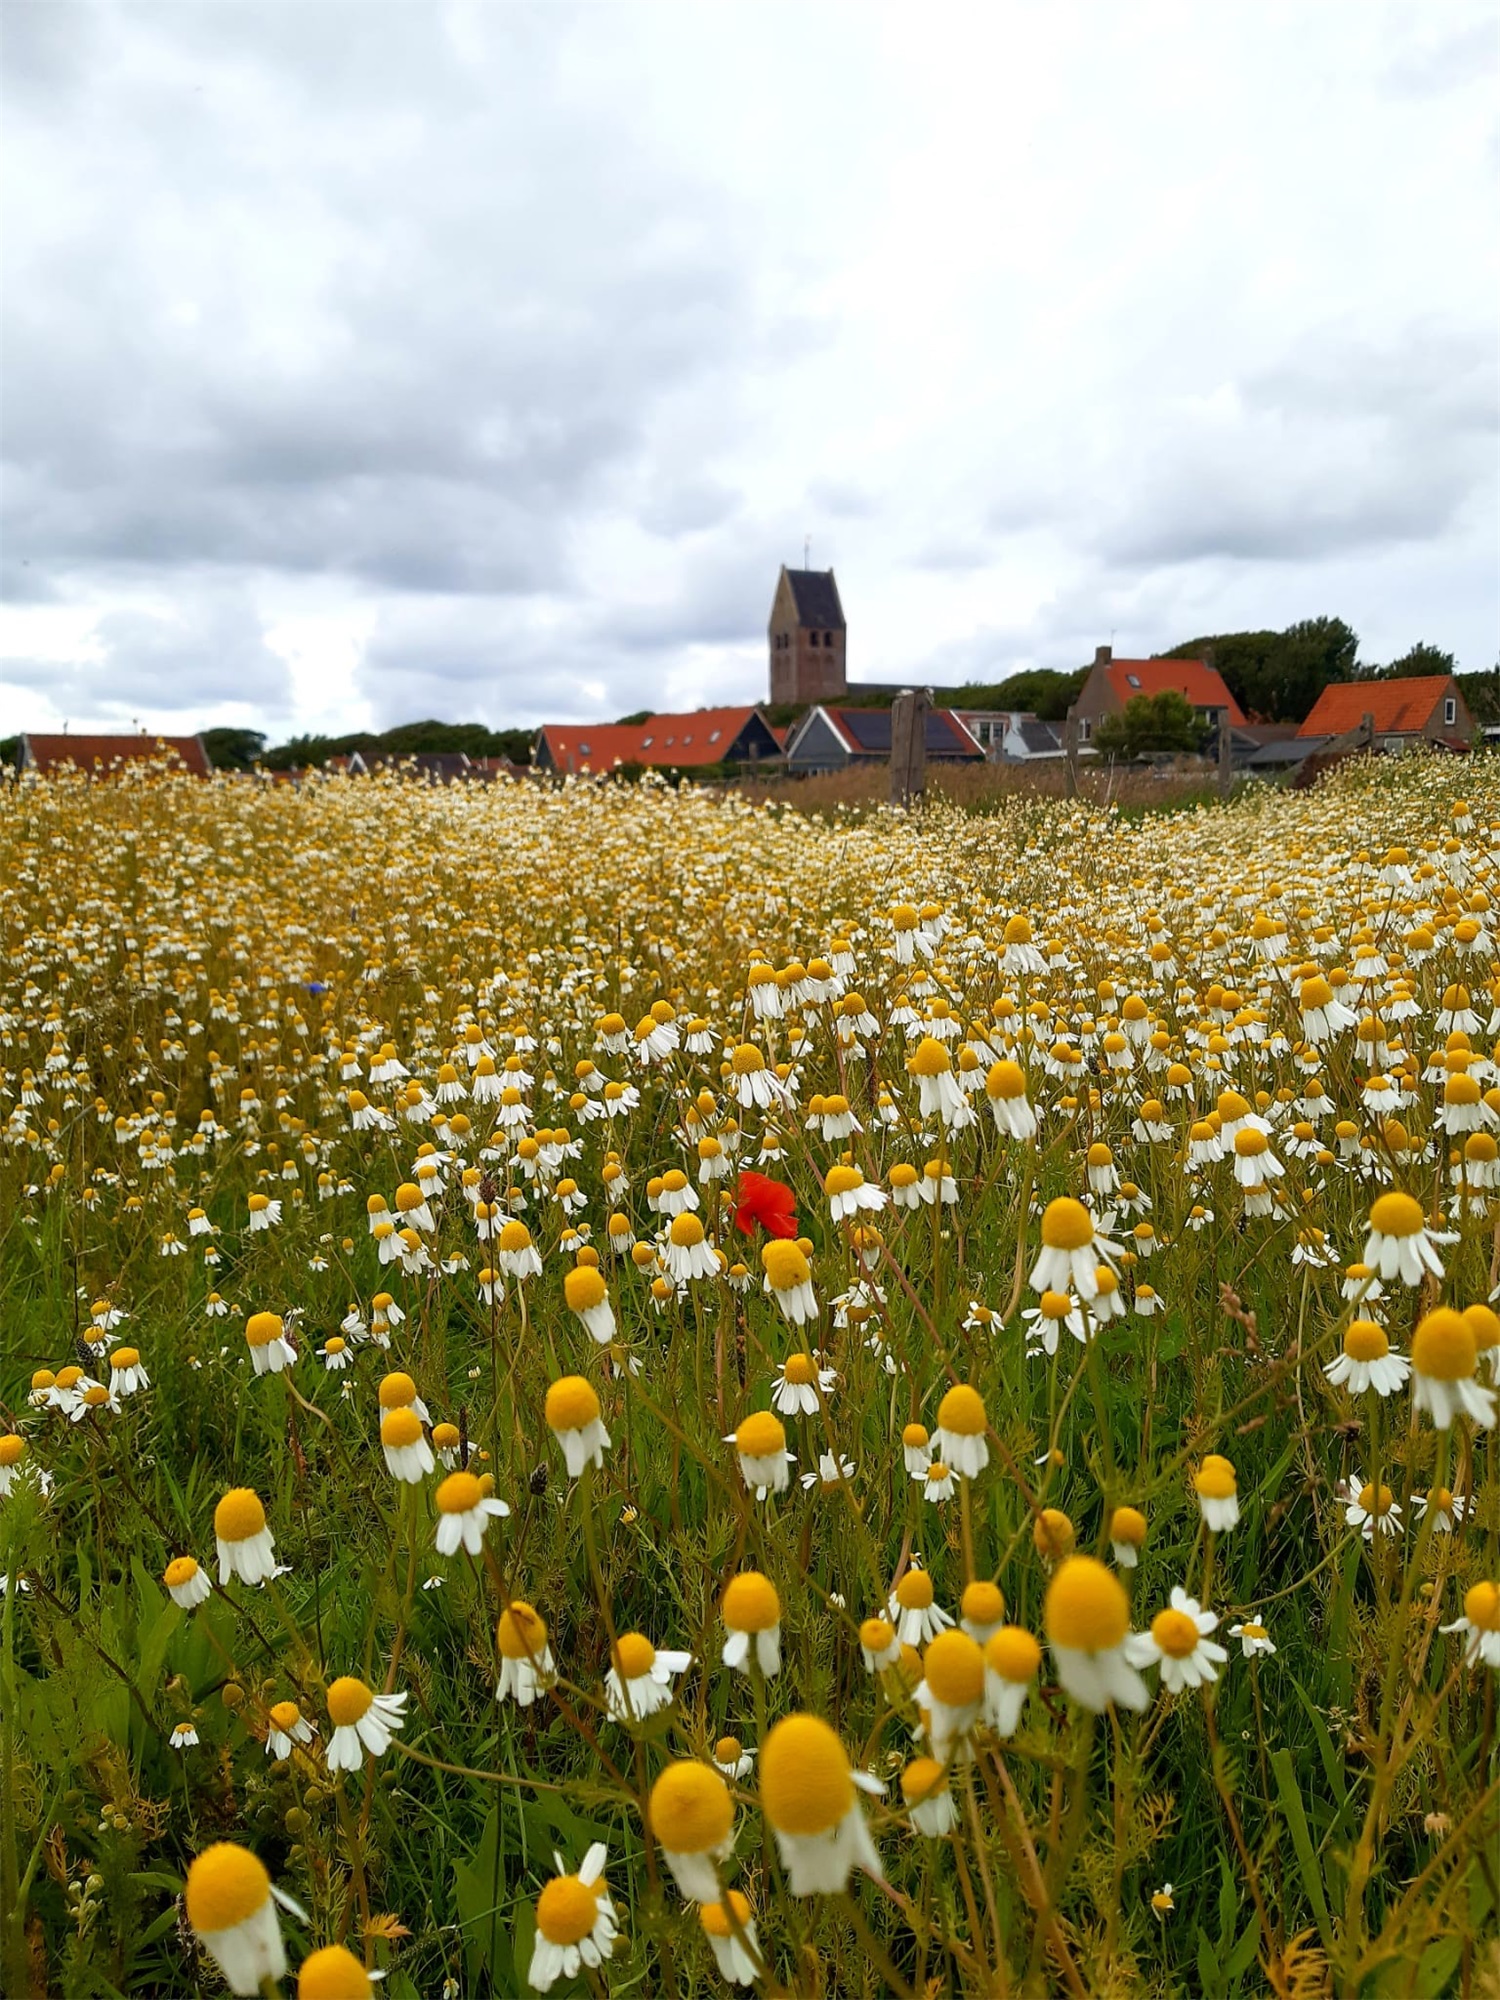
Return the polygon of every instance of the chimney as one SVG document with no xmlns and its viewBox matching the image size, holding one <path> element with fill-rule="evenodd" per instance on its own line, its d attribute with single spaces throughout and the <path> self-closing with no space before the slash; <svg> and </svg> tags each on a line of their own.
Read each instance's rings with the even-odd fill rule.
<svg viewBox="0 0 1500 2000">
<path fill-rule="evenodd" d="M 1112 660 L 1112 645 L 1101 645 L 1096 647 L 1094 666 L 1104 666 L 1110 664 Z"/>
</svg>

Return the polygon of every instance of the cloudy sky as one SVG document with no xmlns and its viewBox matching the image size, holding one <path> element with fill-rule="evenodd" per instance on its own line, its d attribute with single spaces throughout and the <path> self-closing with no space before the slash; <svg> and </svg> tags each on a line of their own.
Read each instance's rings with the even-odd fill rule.
<svg viewBox="0 0 1500 2000">
<path fill-rule="evenodd" d="M 509 725 L 763 695 L 769 601 L 780 562 L 837 567 L 856 678 L 951 681 L 1082 662 L 1102 639 L 1144 653 L 1201 633 L 1341 614 L 1378 662 L 1425 638 L 1481 668 L 1497 657 L 1497 2 L 1018 6 L 510 4 L 508 0 L 148 4 L 0 3 L 4 136 L 0 729 L 113 723 L 344 730 L 432 715 Z"/>
</svg>

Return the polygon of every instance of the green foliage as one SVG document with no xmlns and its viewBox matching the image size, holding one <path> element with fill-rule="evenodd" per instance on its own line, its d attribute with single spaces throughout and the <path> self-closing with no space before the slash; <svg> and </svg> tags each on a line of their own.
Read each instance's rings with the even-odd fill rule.
<svg viewBox="0 0 1500 2000">
<path fill-rule="evenodd" d="M 1488 669 L 1457 675 L 1458 683 L 1475 723 L 1479 727 L 1500 727 L 1500 662 Z"/>
<path fill-rule="evenodd" d="M 472 757 L 504 756 L 519 764 L 529 764 L 534 731 L 523 729 L 494 730 L 480 723 L 445 723 L 431 719 L 400 725 L 381 733 L 353 732 L 338 736 L 303 734 L 266 750 L 260 761 L 267 770 L 284 770 L 323 766 L 335 757 L 359 751 L 368 763 L 377 758 L 437 752 L 462 752 Z"/>
<path fill-rule="evenodd" d="M 962 709 L 1013 710 L 1033 713 L 1042 721 L 1062 721 L 1090 671 L 1087 667 L 1067 672 L 1044 668 L 1023 670 L 996 683 L 967 683 L 953 691 L 952 706 Z"/>
<path fill-rule="evenodd" d="M 1403 655 L 1387 665 L 1370 669 L 1364 677 L 1379 680 L 1422 677 L 1457 673 L 1456 656 L 1423 641 L 1414 645 Z"/>
<path fill-rule="evenodd" d="M 247 771 L 263 758 L 266 742 L 266 733 L 246 728 L 214 727 L 199 732 L 211 764 L 217 769 Z"/>
<path fill-rule="evenodd" d="M 1301 621 L 1279 632 L 1265 630 L 1203 636 L 1170 648 L 1162 658 L 1209 658 L 1248 717 L 1268 722 L 1300 722 L 1306 718 L 1324 685 L 1356 677 L 1359 637 L 1343 620 L 1327 617 Z"/>
<path fill-rule="evenodd" d="M 1187 753 L 1200 748 L 1206 729 L 1188 699 L 1176 690 L 1164 690 L 1153 696 L 1142 694 L 1132 697 L 1121 712 L 1103 717 L 1096 727 L 1093 739 L 1100 755 L 1132 759 L 1155 753 Z"/>
</svg>

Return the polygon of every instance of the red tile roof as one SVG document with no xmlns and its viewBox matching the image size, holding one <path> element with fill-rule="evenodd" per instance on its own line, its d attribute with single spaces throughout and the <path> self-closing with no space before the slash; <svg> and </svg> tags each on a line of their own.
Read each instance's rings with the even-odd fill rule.
<svg viewBox="0 0 1500 2000">
<path fill-rule="evenodd" d="M 121 764 L 162 758 L 165 753 L 174 753 L 189 773 L 207 778 L 213 770 L 200 736 L 158 736 L 146 734 L 88 735 L 27 733 L 23 737 L 23 754 L 31 768 L 46 774 L 71 764 L 84 772 L 106 772 Z"/>
<path fill-rule="evenodd" d="M 1449 674 L 1383 681 L 1365 680 L 1327 685 L 1298 731 L 1300 736 L 1337 735 L 1359 727 L 1365 714 L 1372 715 L 1376 732 L 1388 734 L 1419 733 L 1427 726 L 1444 695 L 1460 693 Z M 1462 733 L 1464 724 L 1451 725 L 1455 736 Z"/>
<path fill-rule="evenodd" d="M 644 725 L 614 724 L 549 725 L 541 731 L 550 753 L 553 767 L 564 774 L 581 772 L 604 773 L 623 763 L 641 761 L 641 739 L 644 733 Z"/>
<path fill-rule="evenodd" d="M 1113 691 L 1122 704 L 1139 695 L 1150 697 L 1169 690 L 1183 694 L 1195 709 L 1228 708 L 1231 722 L 1239 724 L 1247 719 L 1219 672 L 1202 660 L 1176 659 L 1114 660 L 1105 664 L 1103 670 Z"/>
<path fill-rule="evenodd" d="M 754 705 L 697 710 L 689 713 L 663 713 L 651 715 L 641 729 L 642 759 L 649 764 L 677 767 L 717 764 L 727 756 L 729 749 L 756 711 Z"/>
</svg>

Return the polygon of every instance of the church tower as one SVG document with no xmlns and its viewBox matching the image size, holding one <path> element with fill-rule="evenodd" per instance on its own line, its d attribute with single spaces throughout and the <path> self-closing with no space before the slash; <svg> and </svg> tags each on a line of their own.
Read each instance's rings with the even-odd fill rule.
<svg viewBox="0 0 1500 2000">
<path fill-rule="evenodd" d="M 782 566 L 769 618 L 769 702 L 810 704 L 839 701 L 847 691 L 846 662 L 846 625 L 833 570 L 823 572 Z"/>
</svg>

